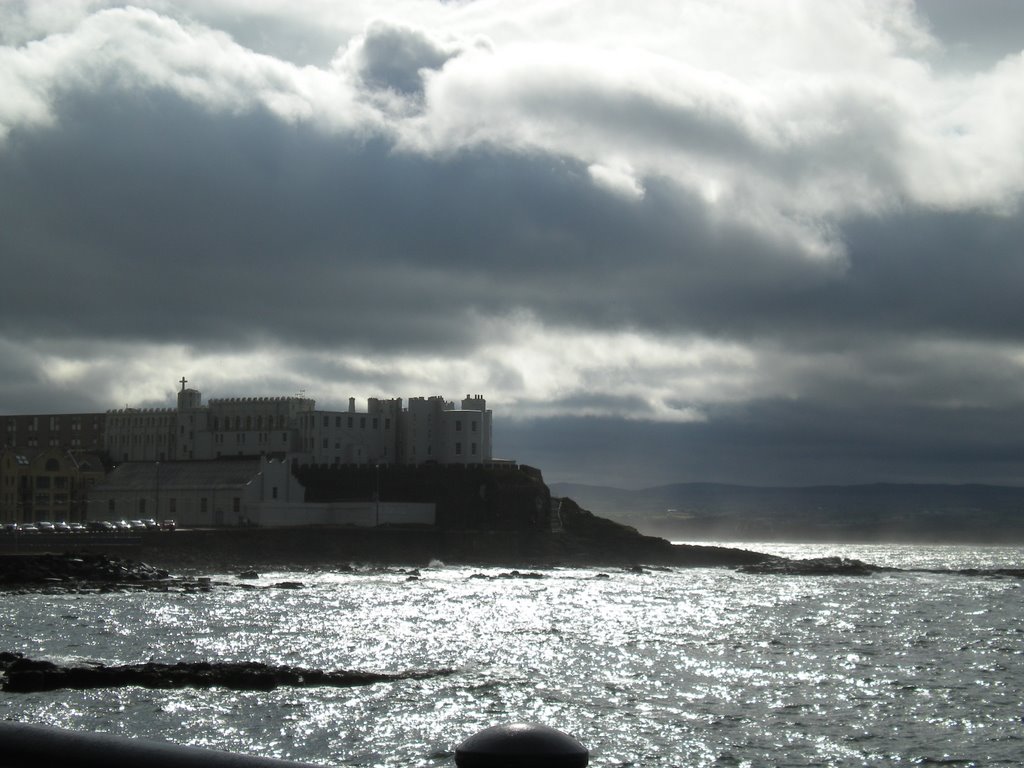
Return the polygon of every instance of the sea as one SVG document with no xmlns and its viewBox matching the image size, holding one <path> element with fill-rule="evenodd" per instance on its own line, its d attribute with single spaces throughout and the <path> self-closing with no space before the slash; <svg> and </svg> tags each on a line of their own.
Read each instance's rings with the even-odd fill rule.
<svg viewBox="0 0 1024 768">
<path fill-rule="evenodd" d="M 274 570 L 244 583 L 231 573 L 207 573 L 216 585 L 208 592 L 142 592 L 95 594 L 0 594 L 0 649 L 65 663 L 250 661 L 333 670 L 439 674 L 350 688 L 279 688 L 272 691 L 112 689 L 0 695 L 0 718 L 92 732 L 103 732 L 336 766 L 452 766 L 457 744 L 482 728 L 501 723 L 535 722 L 569 732 L 588 748 L 593 766 L 1024 766 L 1024 580 L 953 572 L 965 568 L 1024 568 L 1023 547 L 783 544 L 746 542 L 735 546 L 798 558 L 841 556 L 911 570 L 860 576 L 747 575 L 728 568 L 601 569 L 561 568 L 528 571 L 540 578 L 509 578 L 509 569 L 433 563 L 416 571 L 355 565 L 353 569 Z M 301 582 L 300 590 L 275 587 L 281 581 Z"/>
</svg>

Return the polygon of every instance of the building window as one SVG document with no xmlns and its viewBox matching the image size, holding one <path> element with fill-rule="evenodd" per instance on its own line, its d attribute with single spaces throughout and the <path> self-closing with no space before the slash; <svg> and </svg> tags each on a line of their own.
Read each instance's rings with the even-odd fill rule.
<svg viewBox="0 0 1024 768">
<path fill-rule="evenodd" d="M 326 450 L 329 446 L 329 442 L 327 438 L 322 439 L 322 447 Z"/>
<path fill-rule="evenodd" d="M 200 514 L 208 514 L 208 498 L 203 496 L 200 500 Z"/>
<path fill-rule="evenodd" d="M 477 452 L 477 444 L 478 443 L 475 442 L 471 443 L 471 454 L 476 456 Z"/>
<path fill-rule="evenodd" d="M 371 425 L 372 429 L 376 430 L 378 427 L 378 419 L 373 417 Z"/>
<path fill-rule="evenodd" d="M 241 501 L 240 497 L 233 497 L 232 506 L 232 511 L 236 514 L 240 512 L 240 501 Z"/>
<path fill-rule="evenodd" d="M 386 417 L 385 422 L 385 430 L 390 430 L 391 426 L 391 419 Z"/>
<path fill-rule="evenodd" d="M 458 432 L 462 431 L 462 421 L 460 420 L 456 420 L 455 425 L 455 430 Z"/>
<path fill-rule="evenodd" d="M 457 455 L 461 455 L 462 453 L 462 443 L 460 442 L 456 442 L 455 445 L 455 454 Z"/>
<path fill-rule="evenodd" d="M 323 420 L 323 426 L 328 428 L 329 424 L 329 417 L 324 415 Z"/>
<path fill-rule="evenodd" d="M 348 416 L 347 421 L 347 427 L 351 429 L 353 426 L 353 418 Z"/>
<path fill-rule="evenodd" d="M 366 425 L 366 421 L 365 417 L 361 417 L 360 420 L 360 428 L 364 430 Z"/>
<path fill-rule="evenodd" d="M 341 427 L 341 417 L 337 415 L 335 422 L 336 429 Z"/>
<path fill-rule="evenodd" d="M 278 496 L 278 487 L 274 486 L 273 488 L 272 486 L 272 498 L 277 500 Z"/>
<path fill-rule="evenodd" d="M 473 420 L 472 422 L 471 420 L 471 431 L 476 433 L 478 424 L 477 421 Z"/>
<path fill-rule="evenodd" d="M 176 505 L 177 499 L 173 497 L 169 499 L 169 512 L 171 515 L 175 515 L 177 510 L 176 509 Z"/>
</svg>

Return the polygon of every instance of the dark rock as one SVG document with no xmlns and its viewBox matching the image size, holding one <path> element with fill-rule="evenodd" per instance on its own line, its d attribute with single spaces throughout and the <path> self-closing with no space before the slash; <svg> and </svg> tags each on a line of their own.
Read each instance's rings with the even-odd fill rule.
<svg viewBox="0 0 1024 768">
<path fill-rule="evenodd" d="M 482 579 L 486 580 L 503 579 L 516 579 L 535 580 L 547 578 L 543 574 L 532 572 L 521 572 L 517 570 L 506 572 L 502 572 L 494 576 L 481 573 L 475 573 L 468 577 L 471 579 Z"/>
<path fill-rule="evenodd" d="M 510 572 L 503 572 L 498 574 L 497 578 L 504 579 L 524 579 L 533 580 L 546 578 L 543 574 L 532 572 L 521 572 L 517 570 L 514 570 Z"/>
<path fill-rule="evenodd" d="M 864 576 L 879 572 L 887 569 L 857 560 L 838 557 L 825 557 L 799 560 L 792 560 L 780 558 L 760 563 L 743 565 L 738 568 L 741 573 L 756 574 L 803 575 L 849 575 Z"/>
<path fill-rule="evenodd" d="M 51 554 L 21 555 L 0 557 L 0 586 L 39 584 L 50 586 L 68 582 L 85 583 L 150 583 L 163 581 L 169 578 L 167 571 L 129 560 L 118 559 L 99 554 L 58 555 Z"/>
<path fill-rule="evenodd" d="M 327 671 L 297 667 L 267 665 L 253 662 L 232 662 L 216 663 L 202 662 L 163 664 L 153 662 L 109 667 L 101 664 L 77 667 L 63 667 L 47 661 L 29 659 L 20 654 L 0 652 L 0 689 L 6 692 L 21 693 L 70 689 L 89 689 L 134 686 L 157 689 L 225 687 L 234 690 L 269 691 L 281 686 L 304 687 L 348 687 L 410 679 L 425 679 L 452 674 L 454 670 L 416 671 L 392 674 L 354 671 Z"/>
<path fill-rule="evenodd" d="M 237 578 L 241 580 L 251 580 L 260 578 L 259 573 L 253 569 L 245 570 L 237 574 Z"/>
<path fill-rule="evenodd" d="M 305 585 L 303 583 L 294 581 L 283 581 L 274 584 L 273 587 L 280 589 L 288 589 L 295 590 L 304 588 Z"/>
</svg>

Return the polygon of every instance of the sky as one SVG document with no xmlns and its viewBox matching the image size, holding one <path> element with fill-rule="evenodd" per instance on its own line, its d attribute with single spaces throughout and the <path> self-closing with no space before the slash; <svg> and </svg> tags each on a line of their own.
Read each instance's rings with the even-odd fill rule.
<svg viewBox="0 0 1024 768">
<path fill-rule="evenodd" d="M 136 2 L 0 0 L 0 414 L 90 412 L 123 407 L 170 407 L 182 375 L 206 397 L 306 394 L 322 409 L 343 409 L 350 398 L 483 394 L 494 413 L 495 454 L 541 467 L 548 481 L 639 487 L 690 481 L 783 485 L 881 482 L 1024 483 L 1024 3 L 1014 0 L 646 0 L 641 5 L 578 0 L 351 0 L 140 0 Z"/>
</svg>

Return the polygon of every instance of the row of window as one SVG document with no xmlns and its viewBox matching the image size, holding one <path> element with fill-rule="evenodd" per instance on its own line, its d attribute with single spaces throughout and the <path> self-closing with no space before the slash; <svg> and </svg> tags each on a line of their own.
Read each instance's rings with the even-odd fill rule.
<svg viewBox="0 0 1024 768">
<path fill-rule="evenodd" d="M 176 515 L 178 511 L 177 497 L 169 497 L 167 500 L 167 513 L 172 517 Z M 147 509 L 147 499 L 141 497 L 137 502 L 136 508 L 140 518 L 145 518 Z M 202 497 L 199 499 L 200 505 L 200 514 L 206 514 L 209 510 L 208 497 Z M 241 509 L 241 497 L 232 497 L 232 511 L 237 514 Z M 116 504 L 115 499 L 108 499 L 108 513 L 112 516 L 116 516 Z M 276 486 L 273 490 L 275 499 L 277 497 L 277 489 Z M 156 513 L 160 515 L 159 504 Z"/>
<path fill-rule="evenodd" d="M 239 432 L 235 434 L 235 444 L 245 444 L 247 441 L 247 432 Z M 265 432 L 259 432 L 256 440 L 262 445 L 270 441 L 269 434 Z M 214 435 L 214 444 L 223 444 L 225 441 L 225 433 L 218 433 Z M 289 437 L 287 432 L 280 433 L 281 439 L 281 443 L 287 445 Z"/>
<path fill-rule="evenodd" d="M 151 434 L 139 435 L 140 434 L 130 435 L 121 434 L 118 441 L 121 446 L 129 443 L 129 436 L 131 445 L 136 445 L 145 444 L 149 445 L 155 442 L 162 445 L 168 442 L 168 435 L 159 433 L 155 435 Z"/>
<path fill-rule="evenodd" d="M 328 438 L 323 438 L 321 448 L 326 449 L 330 449 L 330 442 Z M 389 454 L 388 446 L 383 446 L 381 456 L 386 458 Z M 356 451 L 356 457 L 362 457 L 362 447 L 358 446 L 354 446 Z M 343 444 L 339 441 L 335 441 L 334 446 L 334 450 L 341 450 Z M 308 444 L 311 451 L 314 446 L 314 442 L 311 437 Z M 340 459 L 336 457 L 335 459 L 335 463 L 339 463 Z"/>
<path fill-rule="evenodd" d="M 138 427 L 168 427 L 172 426 L 175 420 L 175 415 L 166 415 L 168 416 L 124 417 L 116 417 L 111 419 L 111 428 Z"/>
<path fill-rule="evenodd" d="M 263 415 L 257 415 L 254 420 L 252 416 L 245 416 L 243 421 L 243 416 L 223 416 L 223 428 L 220 417 L 214 416 L 212 420 L 212 431 L 218 431 L 222 428 L 226 431 L 239 431 L 243 429 L 250 431 L 254 429 L 258 431 L 262 430 L 285 429 L 287 425 L 286 415 L 280 414 L 275 417 L 268 414 L 265 425 Z"/>
<path fill-rule="evenodd" d="M 57 431 L 61 429 L 61 424 L 60 417 L 52 416 L 48 420 L 48 429 L 51 431 Z M 71 417 L 69 430 L 74 431 L 82 431 L 82 421 L 81 417 Z M 39 417 L 32 417 L 32 420 L 26 424 L 26 429 L 31 432 L 39 431 Z M 14 418 L 8 418 L 6 428 L 7 432 L 13 432 L 17 431 L 18 421 Z M 99 430 L 100 426 L 99 420 L 94 419 L 92 425 L 93 430 Z"/>
<path fill-rule="evenodd" d="M 65 493 L 52 494 L 46 493 L 36 493 L 34 497 L 34 507 L 68 506 L 70 497 Z"/>
<path fill-rule="evenodd" d="M 349 430 L 355 428 L 355 416 L 349 416 L 343 417 L 339 415 L 334 417 L 334 424 L 335 428 L 342 428 L 344 417 L 345 425 Z M 380 422 L 378 417 L 372 417 L 370 421 L 372 430 L 378 430 Z M 359 429 L 366 429 L 367 421 L 367 416 L 359 416 Z M 330 416 L 326 415 L 322 417 L 322 425 L 325 429 L 330 427 Z M 391 418 L 387 417 L 383 421 L 385 431 L 391 431 Z M 307 417 L 306 424 L 311 427 L 315 424 L 313 421 L 314 417 L 311 415 Z"/>
</svg>

